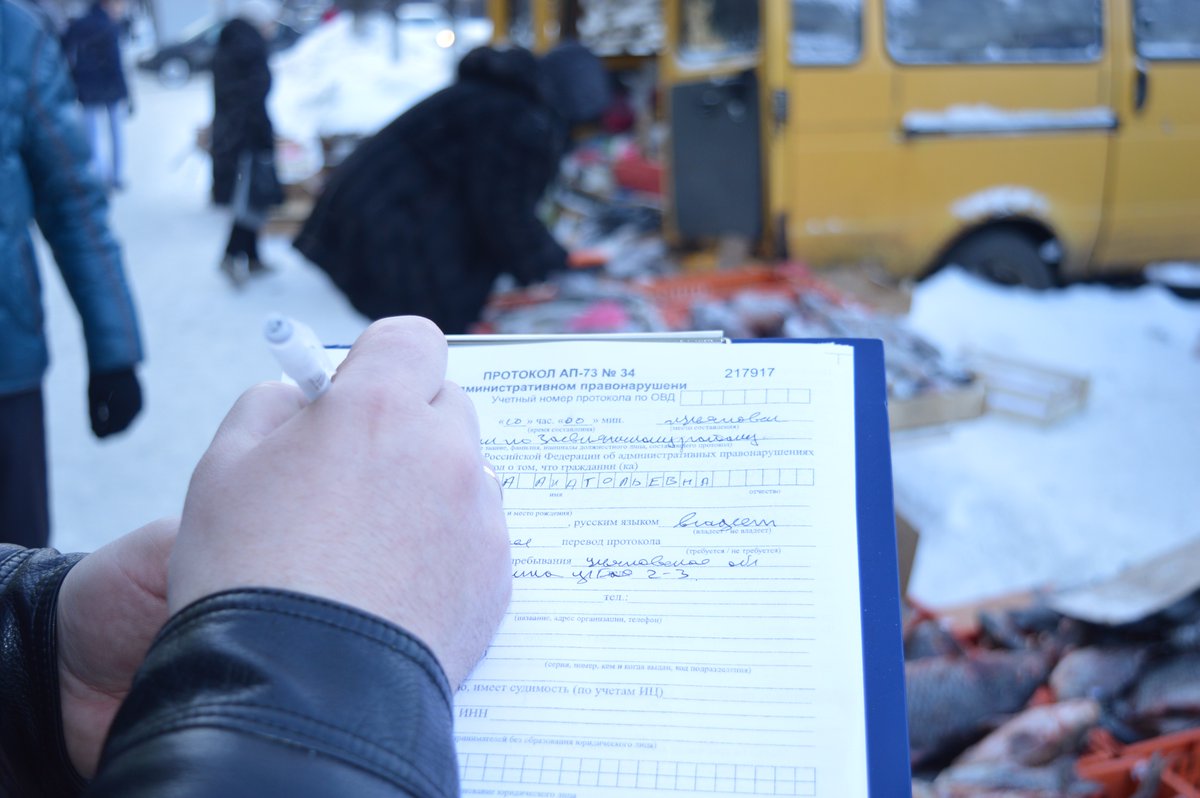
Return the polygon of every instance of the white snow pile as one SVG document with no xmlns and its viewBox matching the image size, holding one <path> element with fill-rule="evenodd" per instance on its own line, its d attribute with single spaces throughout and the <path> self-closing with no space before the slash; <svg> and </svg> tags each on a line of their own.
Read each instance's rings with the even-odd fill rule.
<svg viewBox="0 0 1200 798">
<path fill-rule="evenodd" d="M 357 30 L 350 14 L 342 14 L 311 32 L 273 62 L 274 86 L 268 103 L 279 135 L 305 144 L 325 135 L 371 135 L 415 103 L 451 82 L 460 51 L 439 47 L 427 30 L 401 30 L 398 37 L 393 23 L 382 15 L 367 16 Z"/>
<path fill-rule="evenodd" d="M 1146 268 L 1146 275 L 1149 280 L 1170 287 L 1200 291 L 1200 264 L 1181 262 L 1165 262 L 1151 265 Z"/>
<path fill-rule="evenodd" d="M 1083 411 L 1047 428 L 994 414 L 942 428 L 894 435 L 893 462 L 897 506 L 923 535 L 910 585 L 910 594 L 935 605 L 953 604 L 1017 590 L 1050 585 L 1062 587 L 1100 578 L 1200 536 L 1200 513 L 1195 498 L 1200 479 L 1200 429 L 1196 411 L 1200 390 L 1200 303 L 1183 300 L 1154 284 L 1128 291 L 1090 284 L 1046 292 L 997 287 L 951 269 L 926 280 L 917 290 L 910 319 L 912 327 L 951 355 L 977 350 L 1090 377 L 1089 399 Z"/>
<path fill-rule="evenodd" d="M 954 203 L 951 210 L 957 219 L 968 220 L 1024 214 L 1040 218 L 1049 215 L 1051 205 L 1044 195 L 1028 187 L 1012 185 L 992 187 L 966 197 Z"/>
</svg>

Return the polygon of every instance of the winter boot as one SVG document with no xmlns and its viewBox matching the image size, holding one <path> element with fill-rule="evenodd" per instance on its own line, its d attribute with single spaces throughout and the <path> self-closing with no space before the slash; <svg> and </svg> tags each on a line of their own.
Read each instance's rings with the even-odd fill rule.
<svg viewBox="0 0 1200 798">
<path fill-rule="evenodd" d="M 250 277 L 267 275 L 274 272 L 275 268 L 265 263 L 257 257 L 251 256 L 248 259 L 248 273 Z"/>
<path fill-rule="evenodd" d="M 238 226 L 241 237 L 241 244 L 248 260 L 248 275 L 253 276 L 262 276 L 270 273 L 274 270 L 260 259 L 258 248 L 258 231 L 254 228 Z"/>
<path fill-rule="evenodd" d="M 236 288 L 240 288 L 246 283 L 250 276 L 249 258 L 243 253 L 226 253 L 219 265 L 220 271 L 225 274 Z"/>
</svg>

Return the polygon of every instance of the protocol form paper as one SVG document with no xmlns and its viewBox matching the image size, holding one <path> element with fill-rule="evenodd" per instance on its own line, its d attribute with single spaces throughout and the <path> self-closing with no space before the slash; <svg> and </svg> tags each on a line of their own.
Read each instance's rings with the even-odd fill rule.
<svg viewBox="0 0 1200 798">
<path fill-rule="evenodd" d="M 493 645 L 456 697 L 455 718 L 463 795 L 513 796 L 660 796 L 664 794 L 866 796 L 866 748 L 856 515 L 853 348 L 831 344 L 717 344 L 571 342 L 452 349 L 448 376 L 470 392 L 480 417 L 483 451 L 502 479 L 512 544 L 513 600 Z"/>
</svg>

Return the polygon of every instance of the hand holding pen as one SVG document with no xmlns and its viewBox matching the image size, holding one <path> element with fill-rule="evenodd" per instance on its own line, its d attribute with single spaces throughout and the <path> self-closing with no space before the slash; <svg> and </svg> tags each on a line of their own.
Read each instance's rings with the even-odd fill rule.
<svg viewBox="0 0 1200 798">
<path fill-rule="evenodd" d="M 481 656 L 507 606 L 512 584 L 507 531 L 498 489 L 483 473 L 478 424 L 471 401 L 457 385 L 446 381 L 447 344 L 440 330 L 423 318 L 407 317 L 377 321 L 360 336 L 337 372 L 336 386 L 316 378 L 303 390 L 307 369 L 292 376 L 302 388 L 277 382 L 260 384 L 246 392 L 230 411 L 193 476 L 170 566 L 169 606 L 172 612 L 203 596 L 237 587 L 277 587 L 325 597 L 370 611 L 409 630 L 431 647 L 455 689 Z"/>
<path fill-rule="evenodd" d="M 271 350 L 285 374 L 296 382 L 309 401 L 313 401 L 328 389 L 331 383 L 334 370 L 324 346 L 314 332 L 308 327 L 294 320 L 279 314 L 274 314 L 267 319 L 264 328 L 264 335 Z"/>
</svg>

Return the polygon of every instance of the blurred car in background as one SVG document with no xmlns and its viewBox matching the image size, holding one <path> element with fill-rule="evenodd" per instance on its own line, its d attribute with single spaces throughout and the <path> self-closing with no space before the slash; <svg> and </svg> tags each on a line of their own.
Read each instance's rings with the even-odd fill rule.
<svg viewBox="0 0 1200 798">
<path fill-rule="evenodd" d="M 211 70 L 215 49 L 224 23 L 220 21 L 203 20 L 184 33 L 180 41 L 163 46 L 138 60 L 137 68 L 155 74 L 164 86 L 177 87 L 186 84 L 194 73 Z M 279 23 L 269 44 L 272 53 L 284 50 L 295 44 L 302 35 L 289 25 Z"/>
<path fill-rule="evenodd" d="M 303 35 L 338 13 L 338 7 L 330 0 L 283 0 L 279 19 Z"/>
<path fill-rule="evenodd" d="M 442 49 L 449 49 L 457 46 L 466 49 L 488 43 L 492 34 L 492 23 L 486 18 L 463 16 L 456 18 L 450 15 L 442 4 L 435 2 L 406 2 L 398 7 L 396 12 L 398 21 L 406 36 L 432 42 Z"/>
<path fill-rule="evenodd" d="M 457 37 L 455 32 L 453 19 L 440 4 L 432 2 L 412 2 L 401 5 L 397 12 L 399 23 L 406 32 L 420 36 L 429 36 L 441 49 L 448 49 L 454 45 Z"/>
</svg>

